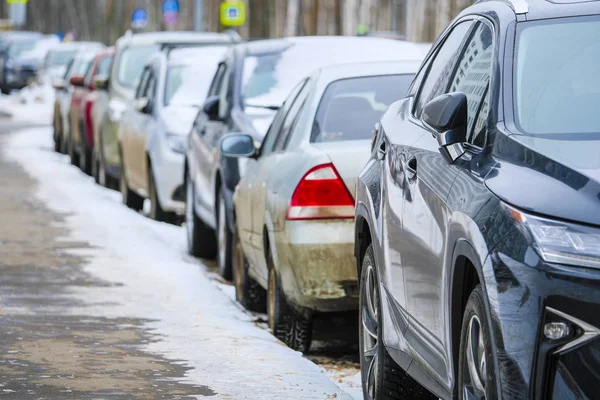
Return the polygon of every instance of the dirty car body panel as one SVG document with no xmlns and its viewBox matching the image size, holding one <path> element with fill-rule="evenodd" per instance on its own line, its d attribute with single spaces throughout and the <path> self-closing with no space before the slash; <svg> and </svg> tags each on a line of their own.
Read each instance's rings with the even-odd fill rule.
<svg viewBox="0 0 600 400">
<path fill-rule="evenodd" d="M 323 68 L 304 80 L 293 90 L 277 115 L 263 143 L 257 160 L 251 160 L 234 196 L 237 230 L 244 253 L 250 264 L 249 274 L 263 286 L 267 287 L 267 251 L 271 253 L 283 292 L 292 306 L 319 312 L 341 311 L 355 309 L 358 303 L 356 284 L 357 278 L 353 255 L 353 199 L 355 182 L 360 170 L 369 157 L 371 130 L 378 117 L 392 101 L 402 97 L 410 82 L 420 62 L 398 62 L 368 63 Z M 351 199 L 350 216 L 343 213 L 322 218 L 293 217 L 290 205 L 297 187 L 309 172 L 324 166 L 334 172 Z M 387 99 L 370 96 L 371 103 L 377 105 L 377 110 L 372 109 L 363 92 L 356 91 L 348 86 L 363 79 L 377 79 L 389 85 L 386 78 L 392 78 L 397 87 Z M 352 137 L 342 129 L 349 125 L 360 125 L 358 136 Z M 367 109 L 352 109 L 349 101 L 365 102 Z M 339 82 L 346 84 L 345 90 L 334 85 Z M 345 109 L 353 117 L 340 113 Z"/>
</svg>

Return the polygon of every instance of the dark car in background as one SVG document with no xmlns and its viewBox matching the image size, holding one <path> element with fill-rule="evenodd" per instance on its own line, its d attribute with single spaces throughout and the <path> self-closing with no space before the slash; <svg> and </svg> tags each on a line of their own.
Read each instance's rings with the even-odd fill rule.
<svg viewBox="0 0 600 400">
<path fill-rule="evenodd" d="M 58 45 L 58 37 L 49 37 L 41 35 L 27 34 L 25 35 L 16 35 L 6 40 L 4 49 L 0 53 L 1 62 L 0 89 L 4 94 L 8 94 L 11 90 L 23 88 L 32 80 L 36 77 L 39 69 L 48 50 L 52 47 Z"/>
<path fill-rule="evenodd" d="M 600 3 L 562 0 L 482 1 L 462 12 L 442 34 L 417 74 L 407 98 L 392 105 L 376 127 L 371 157 L 358 179 L 356 201 L 355 252 L 360 280 L 360 353 L 364 398 L 387 399 L 427 398 L 490 399 L 592 399 L 600 394 L 600 314 L 600 134 L 600 81 L 597 69 L 600 58 Z"/>
<path fill-rule="evenodd" d="M 277 110 L 297 83 L 315 69 L 329 65 L 348 62 L 422 59 L 423 49 L 416 44 L 386 39 L 341 37 L 294 37 L 285 39 L 256 41 L 235 45 L 220 64 L 208 93 L 208 97 L 197 117 L 191 132 L 186 160 L 187 192 L 187 211 L 188 249 L 191 255 L 206 257 L 218 256 L 220 273 L 227 278 L 231 277 L 234 223 L 232 196 L 235 188 L 246 167 L 247 160 L 224 157 L 219 154 L 219 141 L 224 134 L 235 132 L 243 132 L 250 135 L 260 144 Z"/>
<path fill-rule="evenodd" d="M 40 32 L 19 31 L 17 32 L 5 32 L 0 35 L 0 89 L 3 94 L 7 94 L 10 93 L 11 88 L 9 83 L 7 82 L 5 73 L 6 65 L 10 59 L 14 58 L 15 51 L 22 45 L 27 44 L 28 47 L 32 47 L 36 41 L 44 37 Z M 12 53 L 8 51 L 12 45 L 18 45 L 13 48 Z"/>
</svg>

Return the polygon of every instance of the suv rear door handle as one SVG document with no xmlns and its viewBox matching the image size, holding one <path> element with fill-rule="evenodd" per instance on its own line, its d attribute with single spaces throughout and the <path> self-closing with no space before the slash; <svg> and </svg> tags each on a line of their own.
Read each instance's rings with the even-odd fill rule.
<svg viewBox="0 0 600 400">
<path fill-rule="evenodd" d="M 416 177 L 417 173 L 417 160 L 415 156 L 413 156 L 406 162 L 405 167 L 406 174 L 408 179 L 412 180 Z"/>
<path fill-rule="evenodd" d="M 386 152 L 386 147 L 385 140 L 382 140 L 377 150 L 377 157 L 379 160 L 383 160 L 385 156 Z"/>
</svg>

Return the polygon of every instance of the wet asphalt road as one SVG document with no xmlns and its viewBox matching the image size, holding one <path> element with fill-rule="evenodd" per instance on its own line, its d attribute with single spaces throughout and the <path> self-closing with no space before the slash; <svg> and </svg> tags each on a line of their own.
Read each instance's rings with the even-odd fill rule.
<svg viewBox="0 0 600 400">
<path fill-rule="evenodd" d="M 72 309 L 84 307 L 66 295 L 80 287 L 110 287 L 113 283 L 102 281 L 84 272 L 85 257 L 73 255 L 72 249 L 85 249 L 88 245 L 82 242 L 64 242 L 56 239 L 69 233 L 63 225 L 65 216 L 51 211 L 33 196 L 36 184 L 17 164 L 8 162 L 0 155 L 0 399 L 100 399 L 184 399 L 216 395 L 209 387 L 180 383 L 187 369 L 171 360 L 140 351 L 140 346 L 157 340 L 146 326 L 149 321 L 129 318 L 105 318 L 87 315 L 73 315 Z M 8 133 L 22 125 L 0 123 L 0 149 Z"/>
</svg>

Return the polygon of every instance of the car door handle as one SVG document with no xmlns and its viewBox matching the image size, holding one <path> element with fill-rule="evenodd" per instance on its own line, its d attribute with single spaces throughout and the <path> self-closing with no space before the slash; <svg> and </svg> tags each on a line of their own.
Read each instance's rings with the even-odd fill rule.
<svg viewBox="0 0 600 400">
<path fill-rule="evenodd" d="M 384 140 L 382 140 L 377 150 L 377 157 L 379 160 L 383 160 L 385 156 L 386 152 L 386 144 Z"/>
<path fill-rule="evenodd" d="M 416 177 L 417 173 L 417 160 L 415 156 L 413 156 L 406 162 L 405 167 L 406 174 L 408 179 L 412 180 Z"/>
</svg>

